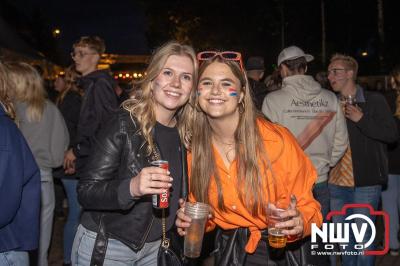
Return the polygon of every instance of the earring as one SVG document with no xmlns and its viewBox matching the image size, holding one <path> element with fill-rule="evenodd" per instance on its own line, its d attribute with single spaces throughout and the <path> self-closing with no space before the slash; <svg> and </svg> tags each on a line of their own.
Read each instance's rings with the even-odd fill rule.
<svg viewBox="0 0 400 266">
<path fill-rule="evenodd" d="M 239 112 L 240 114 L 244 113 L 245 109 L 245 105 L 243 100 L 239 102 L 240 106 L 239 104 Z"/>
</svg>

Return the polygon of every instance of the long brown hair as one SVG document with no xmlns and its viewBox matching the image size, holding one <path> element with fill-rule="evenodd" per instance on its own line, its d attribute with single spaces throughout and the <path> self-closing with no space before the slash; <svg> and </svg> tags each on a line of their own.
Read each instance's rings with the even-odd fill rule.
<svg viewBox="0 0 400 266">
<path fill-rule="evenodd" d="M 47 92 L 45 91 L 42 78 L 36 70 L 35 68 L 28 64 L 23 62 L 10 62 L 6 64 L 9 73 L 10 80 L 12 84 L 12 89 L 11 96 L 13 101 L 22 102 L 27 103 L 27 117 L 30 122 L 37 122 L 41 120 L 45 106 Z"/>
<path fill-rule="evenodd" d="M 400 66 L 396 66 L 392 71 L 391 73 L 391 77 L 393 81 L 394 88 L 397 93 L 396 104 L 396 110 L 394 115 L 398 118 L 400 119 Z"/>
<path fill-rule="evenodd" d="M 14 120 L 15 118 L 15 112 L 13 104 L 9 96 L 9 92 L 11 86 L 9 81 L 8 72 L 6 68 L 3 63 L 0 62 L 0 103 L 3 108 L 5 112 L 10 118 Z"/>
<path fill-rule="evenodd" d="M 146 71 L 147 75 L 142 80 L 135 84 L 136 90 L 135 88 L 131 94 L 131 98 L 122 103 L 123 108 L 130 112 L 132 119 L 136 119 L 140 125 L 140 130 L 148 146 L 147 151 L 149 155 L 155 148 L 151 133 L 156 123 L 156 119 L 154 107 L 155 105 L 152 95 L 151 87 L 152 82 L 160 73 L 166 62 L 171 55 L 186 56 L 192 60 L 194 66 L 193 81 L 193 87 L 191 91 L 190 98 L 193 98 L 197 80 L 198 64 L 196 59 L 196 55 L 192 47 L 187 45 L 183 45 L 174 41 L 172 41 L 165 44 L 155 51 L 148 67 Z M 185 139 L 188 129 L 188 122 L 190 114 L 190 108 L 185 105 L 179 109 L 175 115 L 177 120 L 177 126 L 181 139 L 186 143 Z"/>
<path fill-rule="evenodd" d="M 264 144 L 257 126 L 257 119 L 263 116 L 256 111 L 251 97 L 248 80 L 245 72 L 241 70 L 237 62 L 225 60 L 219 57 L 216 57 L 212 60 L 205 61 L 200 67 L 199 72 L 199 78 L 207 67 L 214 62 L 220 62 L 226 64 L 240 81 L 241 85 L 241 91 L 244 95 L 242 102 L 238 104 L 240 117 L 238 126 L 234 133 L 235 141 L 235 149 L 237 161 L 237 172 L 238 180 L 236 187 L 241 201 L 254 216 L 265 212 L 263 206 L 267 197 L 269 200 L 269 188 L 266 196 L 263 187 L 268 186 L 268 181 L 261 176 L 261 168 L 267 170 L 271 164 L 264 148 Z M 198 201 L 209 203 L 208 195 L 210 186 L 211 177 L 214 176 L 218 192 L 218 208 L 225 211 L 221 181 L 215 163 L 215 158 L 213 154 L 212 137 L 212 129 L 210 125 L 206 114 L 200 110 L 197 96 L 190 105 L 197 110 L 193 113 L 191 127 L 191 143 L 190 147 L 192 152 L 191 173 L 190 190 Z M 258 165 L 260 160 L 263 166 Z"/>
<path fill-rule="evenodd" d="M 65 73 L 64 77 L 62 77 L 65 83 L 65 87 L 64 88 L 58 95 L 55 102 L 58 107 L 63 101 L 65 97 L 68 93 L 69 91 L 73 91 L 77 93 L 81 96 L 83 95 L 83 91 L 76 85 L 76 81 L 80 74 L 76 71 L 74 66 L 73 65 L 68 67 L 65 71 Z"/>
</svg>

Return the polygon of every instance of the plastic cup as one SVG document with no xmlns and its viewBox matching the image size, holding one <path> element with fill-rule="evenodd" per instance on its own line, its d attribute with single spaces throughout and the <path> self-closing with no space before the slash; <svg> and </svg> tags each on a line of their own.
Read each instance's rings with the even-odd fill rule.
<svg viewBox="0 0 400 266">
<path fill-rule="evenodd" d="M 349 95 L 344 99 L 346 99 L 346 103 L 350 105 L 356 105 L 356 101 L 355 97 L 351 96 L 353 95 Z"/>
<path fill-rule="evenodd" d="M 194 203 L 186 202 L 185 207 L 185 214 L 190 217 L 191 217 L 192 221 L 190 227 L 186 229 L 186 234 L 184 238 L 184 255 L 189 258 L 196 258 L 200 256 L 205 227 L 206 222 L 209 214 L 210 208 L 208 204 L 198 202 Z"/>
<path fill-rule="evenodd" d="M 286 245 L 287 240 L 287 236 L 281 232 L 284 230 L 281 228 L 277 228 L 276 229 L 275 224 L 286 221 L 288 219 L 286 218 L 281 218 L 279 214 L 287 210 L 280 208 L 268 208 L 267 212 L 268 230 L 268 241 L 270 246 L 274 248 L 284 248 Z"/>
</svg>

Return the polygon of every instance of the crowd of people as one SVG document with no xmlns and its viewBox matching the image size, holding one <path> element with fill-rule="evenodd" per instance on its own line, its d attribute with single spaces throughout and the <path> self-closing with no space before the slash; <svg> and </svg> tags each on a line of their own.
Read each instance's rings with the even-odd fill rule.
<svg viewBox="0 0 400 266">
<path fill-rule="evenodd" d="M 193 47 L 171 40 L 154 51 L 143 79 L 135 84 L 128 97 L 118 94 L 119 88 L 107 71 L 97 69 L 101 54 L 105 52 L 104 40 L 95 36 L 84 36 L 73 44 L 71 56 L 74 63 L 53 82 L 57 93 L 52 102 L 47 97 L 42 77 L 34 67 L 22 62 L 0 62 L 0 265 L 29 265 L 29 252 L 38 251 L 34 265 L 46 266 L 51 238 L 55 205 L 54 176 L 59 177 L 66 191 L 68 214 L 63 233 L 63 265 L 160 265 L 160 250 L 167 236 L 171 241 L 170 247 L 185 264 L 200 265 L 201 259 L 188 261 L 182 257 L 182 240 L 192 220 L 184 212 L 186 202 L 204 202 L 212 207 L 205 231 L 214 232 L 212 241 L 204 241 L 204 250 L 211 250 L 215 265 L 292 265 L 293 260 L 303 265 L 335 265 L 338 257 L 343 265 L 374 265 L 375 257 L 359 255 L 311 255 L 311 224 L 321 227 L 323 222 L 344 222 L 344 217 L 337 216 L 327 219 L 329 211 L 341 211 L 345 204 L 367 204 L 377 211 L 380 205 L 390 215 L 389 253 L 395 256 L 399 253 L 400 165 L 400 67 L 390 72 L 391 90 L 384 93 L 367 91 L 357 83 L 358 63 L 352 56 L 334 53 L 324 76 L 321 71 L 315 78 L 306 72 L 314 57 L 295 46 L 285 47 L 277 57 L 277 69 L 265 79 L 264 59 L 259 56 L 250 57 L 244 63 L 241 53 L 232 51 L 204 51 L 196 54 Z M 276 225 L 287 236 L 289 243 L 285 250 L 277 253 L 268 245 L 267 207 L 279 204 L 287 206 L 280 216 L 286 220 Z M 168 193 L 169 206 L 166 212 L 154 207 L 154 195 Z M 336 246 L 336 251 L 354 251 L 359 238 L 350 235 L 348 247 Z M 376 217 L 367 208 L 354 208 L 347 214 L 363 214 L 374 222 Z M 168 160 L 168 169 L 156 167 L 151 163 L 157 160 Z M 361 242 L 365 244 L 373 232 L 368 228 Z M 366 250 L 373 250 L 377 247 L 372 243 Z M 356 224 L 362 229 L 362 221 L 356 219 Z"/>
</svg>

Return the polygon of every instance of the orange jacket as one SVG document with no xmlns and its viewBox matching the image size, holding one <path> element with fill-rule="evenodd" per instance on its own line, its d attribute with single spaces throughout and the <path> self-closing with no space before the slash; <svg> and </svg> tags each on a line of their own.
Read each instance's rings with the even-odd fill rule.
<svg viewBox="0 0 400 266">
<path fill-rule="evenodd" d="M 322 217 L 320 209 L 320 205 L 314 198 L 312 192 L 312 188 L 317 178 L 317 173 L 311 162 L 298 145 L 295 139 L 287 129 L 259 118 L 257 122 L 264 144 L 265 149 L 271 162 L 276 180 L 276 190 L 272 189 L 273 185 L 271 172 L 269 171 L 265 175 L 265 170 L 260 162 L 262 176 L 267 176 L 270 184 L 270 195 L 272 200 L 281 199 L 285 198 L 288 205 L 290 195 L 293 194 L 297 197 L 297 208 L 302 214 L 304 225 L 304 230 L 303 237 L 311 234 L 311 223 L 316 223 L 319 227 L 322 222 Z M 261 237 L 260 231 L 267 228 L 266 216 L 262 215 L 255 217 L 247 210 L 245 205 L 239 200 L 236 183 L 237 178 L 236 165 L 236 160 L 231 163 L 229 170 L 225 167 L 224 163 L 217 150 L 214 147 L 214 157 L 216 161 L 216 167 L 221 180 L 226 211 L 226 213 L 218 209 L 217 188 L 215 181 L 212 176 L 210 180 L 209 202 L 213 209 L 214 215 L 207 225 L 207 231 L 213 230 L 216 224 L 224 230 L 232 229 L 240 227 L 249 228 L 251 234 L 245 251 L 252 254 L 255 250 Z M 191 169 L 191 154 L 188 152 L 188 168 L 190 175 Z M 189 201 L 196 201 L 193 194 L 189 194 Z M 264 185 L 265 196 L 267 194 L 266 185 Z"/>
</svg>

